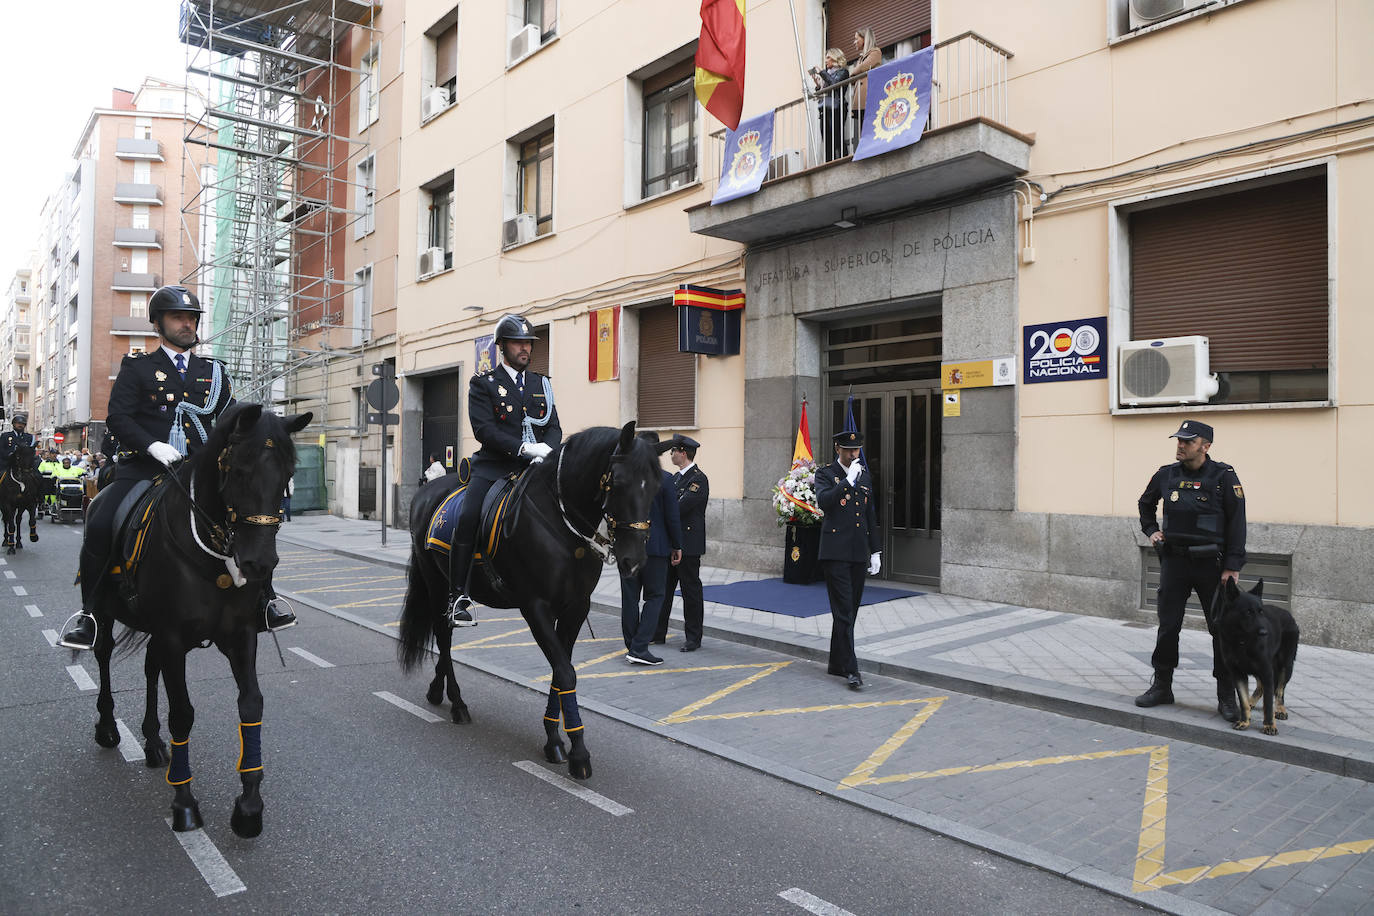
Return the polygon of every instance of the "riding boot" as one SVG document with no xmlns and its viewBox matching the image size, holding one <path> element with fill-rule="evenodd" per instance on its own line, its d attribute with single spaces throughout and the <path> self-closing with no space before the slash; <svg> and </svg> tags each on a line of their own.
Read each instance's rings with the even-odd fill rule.
<svg viewBox="0 0 1374 916">
<path fill-rule="evenodd" d="M 259 624 L 258 632 L 264 632 L 280 630 L 296 625 L 297 619 L 289 603 L 277 595 L 270 581 L 263 586 L 260 600 L 263 616 Z"/>
<path fill-rule="evenodd" d="M 1230 723 L 1238 722 L 1240 715 L 1236 698 L 1236 689 L 1234 684 L 1223 678 L 1217 678 L 1218 712 L 1224 720 Z"/>
<path fill-rule="evenodd" d="M 1153 707 L 1159 705 L 1166 705 L 1175 703 L 1171 687 L 1172 681 L 1172 670 L 1166 669 L 1156 669 L 1150 686 L 1145 693 L 1135 698 L 1134 703 L 1139 707 Z"/>
<path fill-rule="evenodd" d="M 476 620 L 471 610 L 472 600 L 468 594 L 473 556 L 473 545 L 469 543 L 455 543 L 450 552 L 449 577 L 449 602 L 448 617 L 451 627 L 468 627 L 476 625 Z"/>
<path fill-rule="evenodd" d="M 94 594 L 105 562 L 103 558 L 90 549 L 90 545 L 83 544 L 79 564 L 79 579 L 82 595 L 82 610 L 73 616 L 72 625 L 58 640 L 58 646 L 78 650 L 92 650 L 97 634 L 96 620 L 90 611 L 93 606 Z"/>
</svg>

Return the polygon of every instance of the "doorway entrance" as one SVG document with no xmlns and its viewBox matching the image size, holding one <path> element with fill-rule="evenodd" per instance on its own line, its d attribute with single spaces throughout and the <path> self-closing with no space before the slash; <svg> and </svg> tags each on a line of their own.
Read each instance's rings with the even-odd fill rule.
<svg viewBox="0 0 1374 916">
<path fill-rule="evenodd" d="M 938 386 L 941 345 L 941 318 L 938 313 L 919 317 L 894 318 L 868 324 L 828 328 L 826 336 L 825 370 L 827 386 L 826 439 L 818 461 L 834 458 L 828 437 L 845 428 L 846 406 L 852 393 L 854 423 L 865 436 L 864 457 L 874 481 L 878 519 L 882 532 L 883 570 L 879 577 L 935 587 L 939 585 L 940 563 L 941 421 L 944 403 Z"/>
</svg>

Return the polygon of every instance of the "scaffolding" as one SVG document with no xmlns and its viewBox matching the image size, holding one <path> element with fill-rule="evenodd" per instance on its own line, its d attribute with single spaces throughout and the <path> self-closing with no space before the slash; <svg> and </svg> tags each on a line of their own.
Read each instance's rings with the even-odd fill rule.
<svg viewBox="0 0 1374 916">
<path fill-rule="evenodd" d="M 352 177 L 356 161 L 367 153 L 367 140 L 351 135 L 350 98 L 368 90 L 363 69 L 351 65 L 352 29 L 372 30 L 373 4 L 370 0 L 183 0 L 179 35 L 187 50 L 187 74 L 205 81 L 207 106 L 202 116 L 188 116 L 182 178 L 192 189 L 182 210 L 182 228 L 197 255 L 195 268 L 182 281 L 199 290 L 208 315 L 202 330 L 211 353 L 227 363 L 239 399 L 277 405 L 288 399 L 287 382 L 298 369 L 327 357 L 327 349 L 305 345 L 305 336 L 344 325 L 344 303 L 356 284 L 343 266 L 343 232 L 361 214 L 349 208 L 357 198 Z"/>
</svg>

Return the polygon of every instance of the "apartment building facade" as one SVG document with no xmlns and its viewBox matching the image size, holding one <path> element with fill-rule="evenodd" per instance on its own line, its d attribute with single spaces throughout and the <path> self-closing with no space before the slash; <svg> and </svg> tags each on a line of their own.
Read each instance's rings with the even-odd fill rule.
<svg viewBox="0 0 1374 916">
<path fill-rule="evenodd" d="M 0 406 L 3 410 L 3 418 L 7 421 L 17 412 L 28 412 L 30 402 L 30 364 L 32 341 L 31 308 L 32 304 L 31 267 L 17 268 L 6 289 L 6 294 L 0 312 Z"/>
</svg>

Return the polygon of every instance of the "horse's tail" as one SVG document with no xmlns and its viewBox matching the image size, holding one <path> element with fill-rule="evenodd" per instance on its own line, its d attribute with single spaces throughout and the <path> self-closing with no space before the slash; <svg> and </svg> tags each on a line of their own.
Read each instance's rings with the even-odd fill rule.
<svg viewBox="0 0 1374 916">
<path fill-rule="evenodd" d="M 430 590 L 420 565 L 425 561 L 423 549 L 412 545 L 412 551 L 407 570 L 408 581 L 399 628 L 398 660 L 403 670 L 410 671 L 420 664 L 426 654 L 433 630 L 434 620 Z"/>
</svg>

